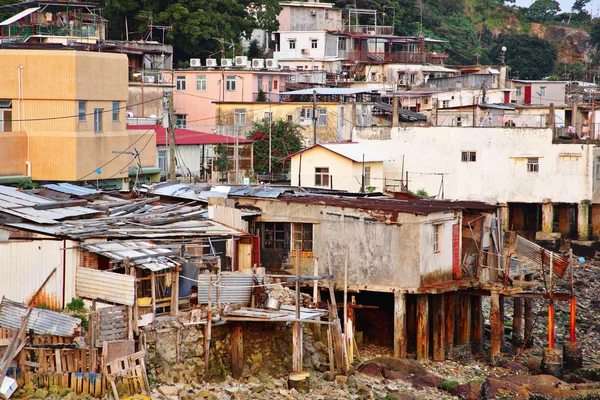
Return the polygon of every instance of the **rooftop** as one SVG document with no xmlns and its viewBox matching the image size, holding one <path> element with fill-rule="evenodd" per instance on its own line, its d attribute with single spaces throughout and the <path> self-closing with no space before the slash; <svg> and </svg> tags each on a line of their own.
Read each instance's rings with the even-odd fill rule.
<svg viewBox="0 0 600 400">
<path fill-rule="evenodd" d="M 203 145 L 226 144 L 234 144 L 237 140 L 233 137 L 197 131 L 181 128 L 175 128 L 175 142 L 179 145 Z M 154 130 L 156 134 L 156 145 L 167 145 L 167 135 L 165 127 L 158 125 L 127 125 L 127 129 L 132 130 Z M 248 144 L 253 143 L 253 140 L 242 138 L 237 139 L 238 144 Z"/>
</svg>

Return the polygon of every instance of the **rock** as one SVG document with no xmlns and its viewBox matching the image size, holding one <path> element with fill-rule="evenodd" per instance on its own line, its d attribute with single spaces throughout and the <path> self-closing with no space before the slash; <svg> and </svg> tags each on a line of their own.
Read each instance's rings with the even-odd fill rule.
<svg viewBox="0 0 600 400">
<path fill-rule="evenodd" d="M 38 398 L 42 398 L 42 399 L 47 397 L 49 392 L 48 390 L 41 389 L 37 389 L 34 394 L 34 396 Z"/>
<path fill-rule="evenodd" d="M 199 398 L 208 398 L 213 394 L 208 390 L 204 389 L 197 392 L 196 395 Z"/>
<path fill-rule="evenodd" d="M 257 362 L 255 362 L 250 368 L 250 372 L 253 374 L 257 374 L 258 372 L 261 368 L 261 363 Z"/>
<path fill-rule="evenodd" d="M 272 381 L 265 383 L 265 385 L 264 385 L 267 390 L 273 390 L 277 387 L 276 386 Z"/>
<path fill-rule="evenodd" d="M 501 398 L 522 399 L 529 399 L 529 392 L 525 389 L 520 386 L 510 382 L 503 380 L 488 377 L 484 385 L 483 390 L 484 398 L 491 399 Z"/>
<path fill-rule="evenodd" d="M 342 386 L 347 383 L 348 377 L 343 375 L 339 375 L 335 377 L 335 381 L 336 385 L 341 386 Z"/>
<path fill-rule="evenodd" d="M 259 393 L 265 390 L 265 386 L 264 386 L 261 384 L 255 386 L 251 389 L 252 393 Z"/>
<path fill-rule="evenodd" d="M 591 366 L 578 369 L 572 372 L 573 376 L 581 379 L 585 382 L 600 382 L 600 365 Z"/>
<path fill-rule="evenodd" d="M 238 387 L 229 387 L 224 390 L 229 394 L 232 395 L 239 392 L 240 390 L 240 388 Z"/>
<path fill-rule="evenodd" d="M 450 393 L 455 396 L 462 400 L 479 400 L 482 396 L 482 383 L 478 381 L 470 381 L 470 382 L 463 384 L 458 385 L 451 389 Z"/>
<path fill-rule="evenodd" d="M 158 392 L 165 396 L 178 396 L 178 390 L 176 386 L 170 386 L 164 385 L 158 387 Z"/>
<path fill-rule="evenodd" d="M 440 382 L 437 387 L 441 390 L 448 391 L 446 392 L 451 392 L 453 388 L 459 385 L 460 384 L 456 381 L 448 380 L 446 381 Z"/>
</svg>

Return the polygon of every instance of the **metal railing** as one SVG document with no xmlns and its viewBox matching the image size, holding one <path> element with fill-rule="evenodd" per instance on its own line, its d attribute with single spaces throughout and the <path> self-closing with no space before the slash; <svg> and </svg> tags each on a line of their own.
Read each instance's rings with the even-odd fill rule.
<svg viewBox="0 0 600 400">
<path fill-rule="evenodd" d="M 358 51 L 347 51 L 346 53 L 348 60 L 353 61 L 379 63 L 391 63 L 414 64 L 443 64 L 448 57 L 448 55 L 436 53 L 416 52 L 408 52 L 404 51 L 400 52 L 380 52 Z"/>
<path fill-rule="evenodd" d="M 366 34 L 381 35 L 393 35 L 394 30 L 394 26 L 374 25 L 347 25 L 343 28 L 344 33 Z"/>
</svg>

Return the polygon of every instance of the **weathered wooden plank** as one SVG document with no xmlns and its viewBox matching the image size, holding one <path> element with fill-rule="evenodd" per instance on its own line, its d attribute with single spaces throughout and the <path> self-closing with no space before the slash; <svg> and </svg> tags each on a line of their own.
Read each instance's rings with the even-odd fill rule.
<svg viewBox="0 0 600 400">
<path fill-rule="evenodd" d="M 242 375 L 244 364 L 243 339 L 243 335 L 242 324 L 238 322 L 233 324 L 232 331 L 232 342 L 231 346 L 232 356 L 232 371 L 234 379 L 239 379 Z"/>
<path fill-rule="evenodd" d="M 472 348 L 473 352 L 480 352 L 481 350 L 483 335 L 483 319 L 482 300 L 481 296 L 471 296 L 471 340 Z"/>
<path fill-rule="evenodd" d="M 491 291 L 490 314 L 490 324 L 491 328 L 490 341 L 490 356 L 493 360 L 498 358 L 500 354 L 501 346 L 501 336 L 503 336 L 503 332 L 504 328 L 500 313 L 500 295 L 498 291 Z"/>
<path fill-rule="evenodd" d="M 455 328 L 456 306 L 456 293 L 444 293 L 445 319 L 445 346 L 447 354 L 450 354 L 454 345 L 455 335 Z"/>
<path fill-rule="evenodd" d="M 417 300 L 417 359 L 422 360 L 429 358 L 429 327 L 428 320 L 429 316 L 428 305 L 428 294 L 418 295 Z"/>
<path fill-rule="evenodd" d="M 431 295 L 432 309 L 433 316 L 432 320 L 433 326 L 432 325 L 433 335 L 433 361 L 444 361 L 446 352 L 445 349 L 445 314 L 444 297 L 441 293 L 437 295 Z"/>
<path fill-rule="evenodd" d="M 405 358 L 406 356 L 408 339 L 407 341 L 406 312 L 406 294 L 398 292 L 394 292 L 394 357 L 401 358 Z"/>
</svg>

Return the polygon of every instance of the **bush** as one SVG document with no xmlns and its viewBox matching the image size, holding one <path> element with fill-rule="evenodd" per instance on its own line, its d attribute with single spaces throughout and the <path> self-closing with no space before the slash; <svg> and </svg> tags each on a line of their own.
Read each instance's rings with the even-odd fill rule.
<svg viewBox="0 0 600 400">
<path fill-rule="evenodd" d="M 72 316 L 81 319 L 81 327 L 85 330 L 87 331 L 89 327 L 89 322 L 86 315 L 82 314 L 75 314 Z"/>
<path fill-rule="evenodd" d="M 72 298 L 71 302 L 66 304 L 66 309 L 70 311 L 81 311 L 85 310 L 85 305 L 83 300 L 81 299 Z"/>
</svg>

